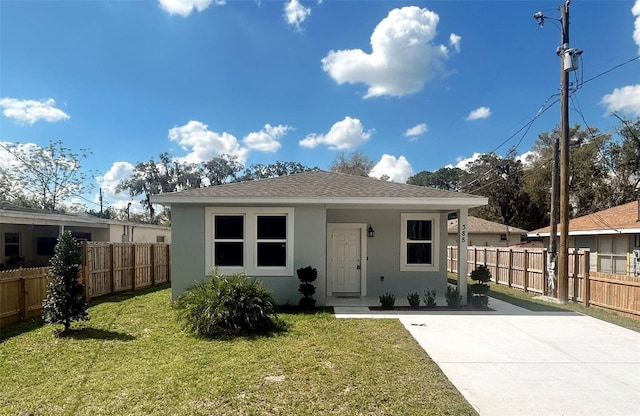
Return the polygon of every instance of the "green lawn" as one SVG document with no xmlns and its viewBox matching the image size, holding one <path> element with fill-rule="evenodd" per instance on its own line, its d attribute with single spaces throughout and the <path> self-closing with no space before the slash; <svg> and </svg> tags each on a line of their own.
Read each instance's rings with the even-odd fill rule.
<svg viewBox="0 0 640 416">
<path fill-rule="evenodd" d="M 170 308 L 168 288 L 139 292 L 136 296 L 123 294 L 104 298 L 89 309 L 90 322 L 73 324 L 76 331 L 65 337 L 55 337 L 53 333 L 61 327 L 41 326 L 37 320 L 28 321 L 0 332 L 0 414 L 19 415 L 318 415 L 465 415 L 477 414 L 397 320 L 336 319 L 331 313 L 304 314 L 284 313 L 279 315 L 287 324 L 289 330 L 273 336 L 217 341 L 198 339 L 182 332 L 175 320 L 175 311 Z"/>
</svg>

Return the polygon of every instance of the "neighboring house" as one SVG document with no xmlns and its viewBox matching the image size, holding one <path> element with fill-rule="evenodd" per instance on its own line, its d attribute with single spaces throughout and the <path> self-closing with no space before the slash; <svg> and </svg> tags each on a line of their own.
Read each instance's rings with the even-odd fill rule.
<svg viewBox="0 0 640 416">
<path fill-rule="evenodd" d="M 517 246 L 526 243 L 527 231 L 522 229 L 517 228 L 471 216 L 468 217 L 469 237 L 469 246 L 489 246 L 494 247 Z M 458 239 L 458 219 L 448 220 L 448 245 L 452 246 L 457 245 Z"/>
<path fill-rule="evenodd" d="M 426 288 L 436 289 L 441 297 L 446 290 L 447 214 L 456 211 L 466 224 L 468 208 L 486 205 L 487 198 L 417 186 L 388 182 L 372 178 L 322 171 L 313 171 L 287 176 L 208 187 L 152 196 L 151 202 L 171 206 L 172 220 L 172 294 L 174 298 L 216 268 L 223 274 L 243 272 L 250 276 L 257 277 L 276 294 L 278 303 L 297 304 L 300 297 L 296 269 L 308 266 L 316 267 L 318 275 L 315 298 L 321 306 L 342 296 L 346 299 L 376 297 L 388 291 L 403 299 L 412 290 L 422 294 Z M 466 257 L 467 239 L 463 238 L 461 244 Z M 460 290 L 466 294 L 466 278 Z"/>
<path fill-rule="evenodd" d="M 569 223 L 569 248 L 590 248 L 590 270 L 615 274 L 640 276 L 640 202 L 635 201 L 629 203 L 573 219 Z M 529 232 L 528 237 L 544 237 L 544 243 L 546 248 L 550 234 L 550 226 Z M 558 225 L 558 233 L 560 230 L 560 225 Z"/>
<path fill-rule="evenodd" d="M 103 219 L 85 214 L 63 214 L 47 211 L 23 208 L 0 204 L 0 269 L 18 266 L 31 267 L 46 265 L 51 257 L 58 237 L 63 231 L 68 230 L 79 240 L 111 242 L 171 242 L 171 231 L 170 227 Z"/>
</svg>

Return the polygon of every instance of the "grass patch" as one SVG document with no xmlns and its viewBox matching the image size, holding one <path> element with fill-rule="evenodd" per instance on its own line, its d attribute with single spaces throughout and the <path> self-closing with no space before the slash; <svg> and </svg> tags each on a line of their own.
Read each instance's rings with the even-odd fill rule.
<svg viewBox="0 0 640 416">
<path fill-rule="evenodd" d="M 570 311 L 579 313 L 593 317 L 640 333 L 640 321 L 618 315 L 596 307 L 586 307 L 580 303 L 570 302 L 562 304 L 551 303 L 541 299 L 535 299 L 537 295 L 532 293 L 528 293 L 502 285 L 497 285 L 494 283 L 490 283 L 490 287 L 489 296 L 535 312 L 563 312 Z M 449 281 L 454 284 L 457 284 L 457 277 L 449 273 Z"/>
<path fill-rule="evenodd" d="M 0 344 L 0 373 L 3 377 L 0 392 L 0 414 L 30 415 L 92 414 L 165 415 L 463 415 L 477 414 L 397 320 L 337 319 L 327 311 L 311 314 L 282 312 L 278 316 L 287 323 L 288 331 L 267 337 L 246 337 L 220 341 L 201 339 L 182 332 L 170 306 L 170 291 L 165 288 L 128 296 L 120 294 L 103 298 L 89 308 L 90 321 L 73 324 L 73 330 L 62 336 L 53 336 L 62 326 L 43 326 L 36 320 L 26 321 L 3 332 Z"/>
</svg>

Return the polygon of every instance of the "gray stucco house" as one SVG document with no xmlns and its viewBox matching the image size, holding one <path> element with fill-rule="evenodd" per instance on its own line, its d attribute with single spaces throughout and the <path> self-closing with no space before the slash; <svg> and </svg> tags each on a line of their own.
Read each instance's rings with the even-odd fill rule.
<svg viewBox="0 0 640 416">
<path fill-rule="evenodd" d="M 487 204 L 487 198 L 477 196 L 324 171 L 312 171 L 288 176 L 208 187 L 152 196 L 151 202 L 171 206 L 172 230 L 172 294 L 174 298 L 195 282 L 202 279 L 214 268 L 225 274 L 240 272 L 261 279 L 266 286 L 273 290 L 280 304 L 297 304 L 300 297 L 296 269 L 310 265 L 318 270 L 315 299 L 319 305 L 332 305 L 338 298 L 354 304 L 363 304 L 367 297 L 371 300 L 388 291 L 403 299 L 411 291 L 422 293 L 427 288 L 436 289 L 441 297 L 446 290 L 447 214 L 457 211 L 460 225 L 459 253 L 467 253 L 467 209 Z M 466 279 L 462 279 L 461 291 L 466 299 Z"/>
</svg>

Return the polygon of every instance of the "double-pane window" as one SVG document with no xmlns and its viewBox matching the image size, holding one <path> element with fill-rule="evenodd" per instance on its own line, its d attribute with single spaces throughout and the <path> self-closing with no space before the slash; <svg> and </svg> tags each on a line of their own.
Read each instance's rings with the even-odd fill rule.
<svg viewBox="0 0 640 416">
<path fill-rule="evenodd" d="M 438 270 L 438 245 L 436 239 L 438 232 L 438 227 L 437 216 L 433 214 L 415 213 L 401 214 L 400 265 L 400 271 L 433 271 Z"/>
<path fill-rule="evenodd" d="M 215 215 L 214 240 L 215 266 L 223 266 L 240 267 L 244 266 L 244 216 L 240 215 Z"/>
<path fill-rule="evenodd" d="M 257 247 L 257 267 L 282 267 L 286 266 L 287 254 L 287 218 L 283 215 L 276 215 L 272 216 L 257 216 L 257 237 L 256 241 Z"/>
</svg>

